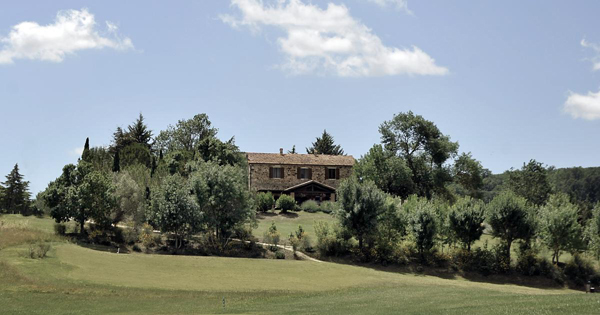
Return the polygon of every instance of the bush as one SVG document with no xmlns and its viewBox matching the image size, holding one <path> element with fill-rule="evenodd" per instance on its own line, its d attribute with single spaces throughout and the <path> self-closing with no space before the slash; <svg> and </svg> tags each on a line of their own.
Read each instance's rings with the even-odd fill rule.
<svg viewBox="0 0 600 315">
<path fill-rule="evenodd" d="M 575 254 L 571 260 L 567 264 L 564 269 L 564 273 L 568 280 L 572 281 L 576 286 L 582 286 L 589 281 L 595 276 L 597 275 L 596 271 L 591 262 L 577 254 Z"/>
<path fill-rule="evenodd" d="M 41 259 L 47 257 L 47 254 L 51 247 L 50 245 L 46 243 L 39 242 L 34 244 L 30 244 L 29 249 L 27 256 L 32 259 Z"/>
<path fill-rule="evenodd" d="M 558 284 L 563 285 L 565 281 L 565 277 L 563 273 L 557 266 L 553 264 L 547 259 L 537 256 L 535 251 L 530 249 L 525 251 L 521 252 L 518 259 L 516 267 L 516 271 L 526 276 L 542 276 L 554 280 Z"/>
<path fill-rule="evenodd" d="M 270 248 L 272 251 L 276 251 L 278 247 L 277 246 L 279 243 L 280 239 L 280 235 L 274 222 L 272 222 L 272 223 L 268 230 L 264 232 L 263 238 L 264 242 L 271 245 Z"/>
<path fill-rule="evenodd" d="M 62 223 L 56 223 L 55 222 L 54 227 L 55 234 L 63 236 L 66 235 L 66 225 Z"/>
<path fill-rule="evenodd" d="M 123 242 L 129 245 L 132 245 L 138 242 L 140 237 L 140 233 L 137 227 L 136 227 L 131 223 L 129 223 L 122 231 Z"/>
<path fill-rule="evenodd" d="M 158 243 L 155 238 L 153 232 L 153 228 L 150 224 L 146 223 L 144 223 L 141 228 L 139 235 L 139 239 L 144 247 L 146 248 L 150 248 L 156 246 Z"/>
<path fill-rule="evenodd" d="M 141 252 L 141 248 L 136 244 L 134 244 L 132 248 L 133 251 L 137 252 Z"/>
<path fill-rule="evenodd" d="M 256 205 L 257 211 L 266 212 L 272 209 L 275 203 L 275 201 L 272 193 L 271 192 L 267 192 L 265 193 L 258 193 L 256 196 Z"/>
<path fill-rule="evenodd" d="M 468 272 L 477 272 L 485 276 L 495 274 L 504 273 L 508 271 L 510 266 L 505 259 L 505 253 L 502 247 L 496 246 L 490 250 L 485 244 L 483 248 L 477 248 L 471 251 L 461 249 L 453 253 L 452 260 L 453 268 Z"/>
<path fill-rule="evenodd" d="M 285 259 L 285 254 L 283 252 L 279 251 L 278 250 L 275 254 L 276 259 Z"/>
<path fill-rule="evenodd" d="M 285 213 L 289 210 L 295 210 L 296 208 L 296 202 L 294 198 L 288 195 L 281 195 L 278 199 L 276 203 L 276 208 L 281 209 L 281 212 Z"/>
<path fill-rule="evenodd" d="M 338 225 L 334 225 L 332 229 L 328 222 L 320 221 L 314 225 L 315 233 L 317 240 L 317 249 L 322 256 L 340 256 L 348 253 L 351 247 L 350 240 L 352 236 L 349 232 Z"/>
<path fill-rule="evenodd" d="M 319 211 L 320 209 L 319 205 L 316 201 L 312 200 L 308 200 L 304 202 L 303 202 L 300 207 L 303 211 L 311 213 L 315 213 Z"/>
<path fill-rule="evenodd" d="M 328 214 L 333 213 L 337 208 L 337 203 L 332 201 L 326 200 L 328 201 L 325 201 L 321 202 L 320 207 L 321 211 Z"/>
</svg>

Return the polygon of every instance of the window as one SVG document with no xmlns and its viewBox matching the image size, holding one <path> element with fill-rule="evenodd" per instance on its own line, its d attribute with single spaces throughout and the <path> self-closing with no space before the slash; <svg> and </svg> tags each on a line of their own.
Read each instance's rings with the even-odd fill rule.
<svg viewBox="0 0 600 315">
<path fill-rule="evenodd" d="M 311 169 L 307 168 L 298 168 L 298 179 L 311 179 L 312 177 L 312 173 Z"/>
<path fill-rule="evenodd" d="M 338 177 L 338 170 L 335 168 L 328 168 L 327 171 L 326 175 L 327 175 L 326 179 L 337 179 Z"/>
<path fill-rule="evenodd" d="M 284 174 L 283 169 L 283 167 L 274 167 L 270 168 L 270 178 L 277 178 L 282 179 Z"/>
</svg>

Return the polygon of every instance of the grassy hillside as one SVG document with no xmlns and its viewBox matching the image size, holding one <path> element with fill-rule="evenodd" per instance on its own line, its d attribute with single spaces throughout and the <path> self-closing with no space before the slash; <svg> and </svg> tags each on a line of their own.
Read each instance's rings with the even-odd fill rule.
<svg viewBox="0 0 600 315">
<path fill-rule="evenodd" d="M 545 289 L 505 284 L 495 284 L 469 281 L 461 278 L 445 279 L 436 277 L 383 271 L 353 266 L 305 261 L 153 255 L 135 254 L 116 254 L 83 248 L 51 235 L 48 230 L 52 223 L 47 219 L 35 219 L 9 216 L 0 218 L 6 222 L 1 228 L 0 249 L 0 302 L 3 314 L 37 314 L 46 313 L 85 314 L 124 313 L 198 314 L 219 313 L 252 314 L 302 314 L 319 313 L 342 314 L 389 314 L 401 312 L 408 314 L 454 314 L 475 313 L 498 314 L 562 314 L 567 313 L 596 314 L 600 300 L 600 295 L 588 295 L 567 289 Z M 27 243 L 43 239 L 51 243 L 53 248 L 46 259 L 27 259 L 21 254 L 28 249 Z M 21 244 L 2 245 L 7 236 L 13 233 L 16 229 L 32 231 L 31 238 L 23 238 Z"/>
</svg>

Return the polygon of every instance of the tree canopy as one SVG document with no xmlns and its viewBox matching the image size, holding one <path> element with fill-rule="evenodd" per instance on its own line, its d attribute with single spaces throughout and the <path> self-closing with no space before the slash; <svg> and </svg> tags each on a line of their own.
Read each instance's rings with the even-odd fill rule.
<svg viewBox="0 0 600 315">
<path fill-rule="evenodd" d="M 379 128 L 381 135 L 382 142 L 386 150 L 394 153 L 405 161 L 407 166 L 411 171 L 412 180 L 416 187 L 416 193 L 420 196 L 431 198 L 434 192 L 445 194 L 445 184 L 451 181 L 451 175 L 449 169 L 444 167 L 444 163 L 458 152 L 458 143 L 450 141 L 450 137 L 443 134 L 433 122 L 426 120 L 421 116 L 410 112 L 395 115 L 391 120 L 383 122 Z"/>
<path fill-rule="evenodd" d="M 312 143 L 311 147 L 306 148 L 307 154 L 314 154 L 337 155 L 344 155 L 344 151 L 341 146 L 335 144 L 333 136 L 324 130 L 321 137 L 317 137 L 315 142 Z"/>
<path fill-rule="evenodd" d="M 367 181 L 360 183 L 355 177 L 351 177 L 342 182 L 337 191 L 340 205 L 340 209 L 337 214 L 341 224 L 357 238 L 359 242 L 359 247 L 362 251 L 364 239 L 369 237 L 376 231 L 378 219 L 384 210 L 385 196 L 383 192 L 377 188 L 373 182 Z"/>
<path fill-rule="evenodd" d="M 529 202 L 534 205 L 539 206 L 544 205 L 552 191 L 548 177 L 548 170 L 542 163 L 532 159 L 519 170 L 514 170 L 509 173 L 509 188 L 518 195 L 525 198 Z"/>
<path fill-rule="evenodd" d="M 535 228 L 535 220 L 533 212 L 526 199 L 515 194 L 509 191 L 505 191 L 493 199 L 487 206 L 487 222 L 492 228 L 492 235 L 499 238 L 504 242 L 506 259 L 510 263 L 510 251 L 512 243 L 518 239 L 527 240 L 534 234 Z"/>
<path fill-rule="evenodd" d="M 20 173 L 18 164 L 15 164 L 11 172 L 6 176 L 6 180 L 0 186 L 0 209 L 10 213 L 14 213 L 29 214 L 29 210 L 31 205 L 30 199 L 31 195 L 29 191 L 29 182 L 24 180 L 24 176 Z"/>
<path fill-rule="evenodd" d="M 550 195 L 548 202 L 540 209 L 539 216 L 539 227 L 541 239 L 553 252 L 552 261 L 558 263 L 561 251 L 574 251 L 582 247 L 583 243 L 582 237 L 583 235 L 583 227 L 579 224 L 577 207 L 569 201 L 569 197 L 564 194 L 558 194 L 554 195 Z"/>
</svg>

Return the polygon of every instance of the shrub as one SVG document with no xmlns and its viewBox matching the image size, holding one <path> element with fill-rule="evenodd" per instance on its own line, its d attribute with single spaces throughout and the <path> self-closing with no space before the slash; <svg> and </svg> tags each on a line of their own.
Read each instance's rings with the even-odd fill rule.
<svg viewBox="0 0 600 315">
<path fill-rule="evenodd" d="M 320 207 L 321 211 L 328 214 L 333 213 L 337 208 L 337 203 L 332 201 L 326 200 L 328 201 L 325 201 L 321 202 Z"/>
<path fill-rule="evenodd" d="M 32 259 L 41 259 L 47 257 L 47 254 L 51 247 L 50 245 L 46 243 L 39 242 L 34 244 L 30 244 L 29 249 L 29 251 L 27 256 Z"/>
<path fill-rule="evenodd" d="M 565 276 L 577 286 L 582 286 L 594 276 L 597 275 L 592 263 L 579 255 L 575 254 L 571 260 L 566 264 L 564 271 Z"/>
<path fill-rule="evenodd" d="M 270 247 L 272 251 L 276 251 L 278 247 L 276 246 L 279 244 L 280 238 L 280 234 L 274 222 L 272 222 L 272 223 L 268 230 L 264 232 L 263 238 L 264 242 L 271 245 L 270 246 Z"/>
<path fill-rule="evenodd" d="M 296 206 L 296 202 L 294 198 L 288 195 L 281 195 L 278 199 L 276 203 L 276 208 L 281 209 L 281 212 L 285 213 L 289 210 L 295 210 Z"/>
<path fill-rule="evenodd" d="M 133 223 L 128 223 L 126 227 L 123 229 L 121 231 L 124 243 L 129 244 L 127 245 L 132 245 L 138 242 L 140 238 L 140 232 L 138 228 L 133 225 Z"/>
<path fill-rule="evenodd" d="M 156 239 L 155 238 L 153 234 L 153 227 L 147 223 L 144 223 L 141 228 L 139 236 L 139 239 L 144 247 L 149 248 L 150 248 L 157 245 Z"/>
<path fill-rule="evenodd" d="M 332 229 L 328 223 L 323 221 L 317 221 L 314 227 L 317 240 L 317 249 L 322 256 L 340 256 L 348 253 L 351 247 L 350 240 L 352 236 L 349 232 L 338 225 L 334 225 Z"/>
<path fill-rule="evenodd" d="M 66 235 L 66 225 L 62 223 L 56 223 L 55 222 L 54 227 L 55 234 L 63 236 Z"/>
<path fill-rule="evenodd" d="M 265 193 L 258 193 L 256 196 L 256 205 L 257 211 L 266 212 L 272 209 L 275 203 L 275 201 L 272 193 L 271 192 L 267 192 Z"/>
<path fill-rule="evenodd" d="M 452 260 L 454 268 L 468 272 L 477 272 L 485 276 L 493 274 L 505 273 L 505 272 L 509 271 L 510 264 L 507 263 L 502 246 L 496 246 L 488 250 L 487 243 L 481 248 L 477 248 L 471 251 L 461 249 L 453 253 Z"/>
<path fill-rule="evenodd" d="M 283 252 L 279 251 L 278 250 L 275 254 L 276 259 L 285 259 L 285 254 Z"/>
<path fill-rule="evenodd" d="M 302 203 L 300 207 L 303 211 L 311 213 L 315 213 L 319 211 L 320 209 L 319 205 L 316 201 L 312 200 L 307 200 Z"/>
<path fill-rule="evenodd" d="M 141 248 L 136 244 L 134 244 L 132 248 L 133 251 L 137 252 L 141 252 Z"/>
</svg>

